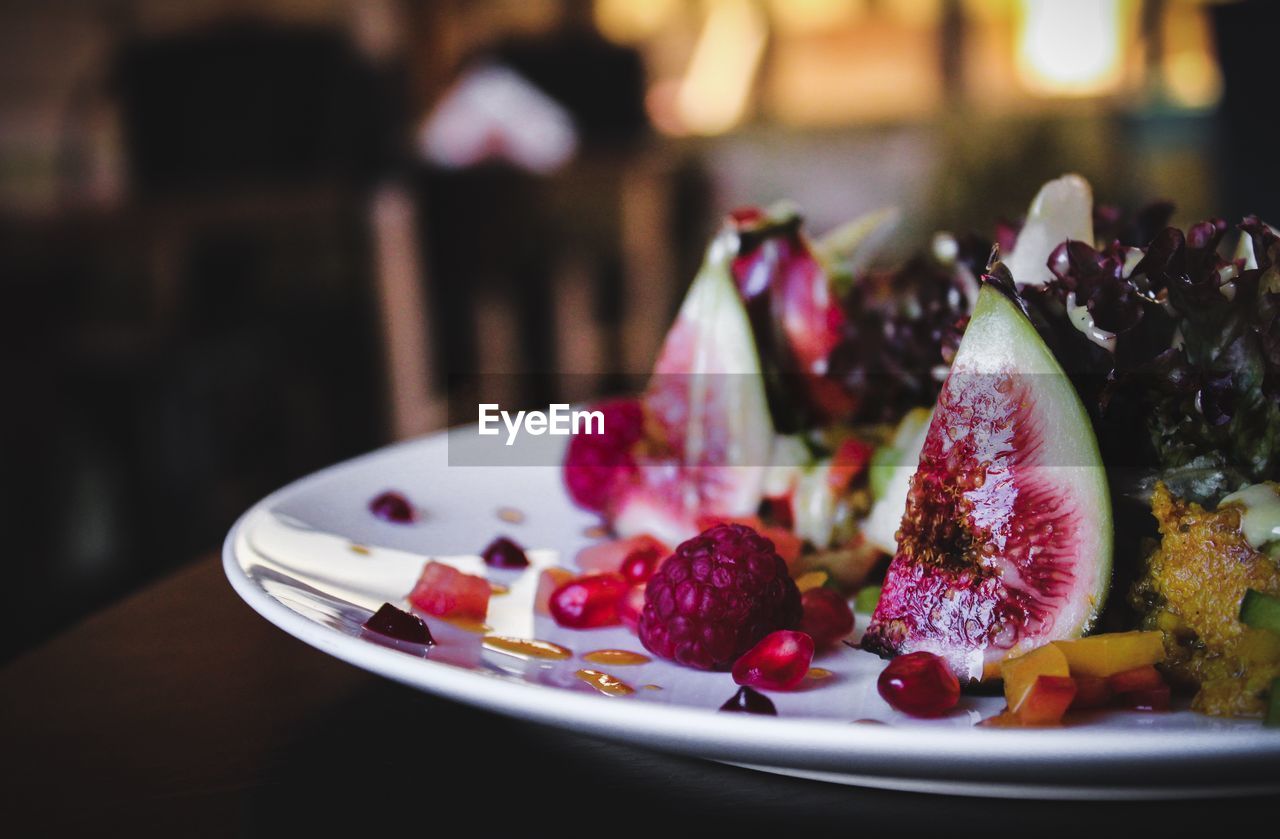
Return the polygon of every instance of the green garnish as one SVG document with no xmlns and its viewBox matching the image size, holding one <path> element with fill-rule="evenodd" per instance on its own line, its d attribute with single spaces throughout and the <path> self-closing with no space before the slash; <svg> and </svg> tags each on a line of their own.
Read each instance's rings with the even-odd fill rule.
<svg viewBox="0 0 1280 839">
<path fill-rule="evenodd" d="M 858 592 L 855 598 L 855 611 L 861 613 L 870 613 L 874 612 L 881 594 L 881 587 L 876 585 L 871 585 L 863 588 Z"/>
<path fill-rule="evenodd" d="M 1248 589 L 1242 601 L 1239 616 L 1240 621 L 1248 627 L 1265 630 L 1280 635 L 1280 599 L 1253 589 Z M 1273 685 L 1272 709 L 1276 708 L 1275 690 Z"/>
</svg>

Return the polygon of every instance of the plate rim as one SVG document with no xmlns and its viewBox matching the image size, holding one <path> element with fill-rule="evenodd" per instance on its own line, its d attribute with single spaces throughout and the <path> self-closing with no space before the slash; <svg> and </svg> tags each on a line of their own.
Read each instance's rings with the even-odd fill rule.
<svg viewBox="0 0 1280 839">
<path fill-rule="evenodd" d="M 1139 785 L 1205 790 L 1207 768 L 1212 767 L 1223 792 L 1248 781 L 1256 786 L 1259 775 L 1246 770 L 1280 766 L 1280 731 L 1201 729 L 1171 734 L 1170 729 L 1106 729 L 1105 743 L 1078 728 L 1020 730 L 1010 729 L 854 725 L 821 718 L 784 718 L 721 714 L 706 708 L 645 703 L 642 710 L 617 698 L 528 683 L 421 658 L 362 640 L 299 614 L 270 594 L 248 575 L 236 552 L 245 524 L 283 500 L 343 471 L 354 469 L 399 450 L 447 444 L 449 428 L 344 460 L 292 481 L 254 504 L 237 519 L 223 542 L 222 565 L 231 586 L 253 611 L 297 640 L 347 663 L 420 690 L 499 713 L 616 740 L 647 743 L 667 751 L 717 760 L 850 775 L 906 776 L 924 781 L 954 780 L 1046 784 L 1046 773 L 1071 784 L 1110 789 L 1136 769 Z M 1189 768 L 1196 770 L 1196 778 L 1178 777 Z"/>
</svg>

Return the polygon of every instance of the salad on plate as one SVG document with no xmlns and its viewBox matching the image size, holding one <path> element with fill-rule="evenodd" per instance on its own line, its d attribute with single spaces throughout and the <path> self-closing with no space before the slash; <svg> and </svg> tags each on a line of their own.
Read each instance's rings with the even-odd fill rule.
<svg viewBox="0 0 1280 839">
<path fill-rule="evenodd" d="M 981 724 L 1018 727 L 1070 724 L 1084 709 L 1166 710 L 1182 696 L 1205 715 L 1280 718 L 1280 235 L 1254 216 L 1233 227 L 1218 218 L 1182 230 L 1168 225 L 1173 206 L 1155 204 L 1131 216 L 1094 204 L 1088 182 L 1071 174 L 1044 185 L 1019 225 L 1003 225 L 991 239 L 939 233 L 925 252 L 887 269 L 876 255 L 898 216 L 890 210 L 867 215 L 815 240 L 792 205 L 736 210 L 715 235 L 662 346 L 644 392 L 595 404 L 604 427 L 570 439 L 562 472 L 573 502 L 600 515 L 602 538 L 575 557 L 575 568 L 542 568 L 535 608 L 568 629 L 629 626 L 647 654 L 700 670 L 726 671 L 738 687 L 722 711 L 773 714 L 769 693 L 813 683 L 815 650 L 885 658 L 876 688 L 891 707 L 920 718 L 946 714 L 966 690 L 1003 690 L 1007 708 Z M 485 579 L 430 561 L 408 601 L 427 617 L 483 622 L 492 588 Z M 431 638 L 421 620 L 387 606 L 369 630 Z M 482 555 L 491 567 L 527 565 L 521 546 L 498 538 Z M 596 688 L 608 692 L 608 673 L 584 669 Z"/>
</svg>

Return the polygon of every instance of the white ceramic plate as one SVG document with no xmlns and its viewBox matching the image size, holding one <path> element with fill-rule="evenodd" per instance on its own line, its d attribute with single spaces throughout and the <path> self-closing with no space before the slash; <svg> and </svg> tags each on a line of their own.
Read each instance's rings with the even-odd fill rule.
<svg viewBox="0 0 1280 839">
<path fill-rule="evenodd" d="M 958 709 L 944 719 L 921 721 L 896 713 L 878 696 L 874 683 L 883 663 L 871 654 L 842 647 L 814 659 L 833 676 L 808 682 L 797 692 L 772 694 L 778 718 L 716 712 L 737 689 L 728 674 L 691 671 L 659 661 L 627 667 L 586 664 L 578 656 L 602 648 L 644 649 L 626 629 L 563 630 L 531 610 L 539 566 L 571 563 L 595 520 L 569 503 L 557 468 L 450 466 L 447 435 L 442 434 L 375 452 L 305 478 L 264 499 L 241 517 L 224 542 L 224 567 L 231 584 L 252 608 L 289 634 L 339 659 L 422 690 L 518 717 L 645 746 L 797 776 L 877 787 L 990 796 L 1125 798 L 1253 793 L 1280 790 L 1280 730 L 1263 730 L 1257 720 L 1221 720 L 1190 713 L 1103 712 L 1064 728 L 1041 730 L 976 729 L 973 723 L 1000 710 L 998 697 L 964 697 Z M 531 569 L 487 574 L 510 589 L 491 600 L 488 622 L 497 634 L 554 641 L 576 652 L 572 659 L 556 662 L 530 660 L 482 648 L 480 635 L 428 619 L 438 644 L 431 649 L 395 648 L 362 632 L 360 625 L 384 600 L 401 605 L 427 558 L 447 561 L 470 573 L 486 573 L 476 552 L 501 533 L 530 548 Z M 402 491 L 422 510 L 420 520 L 407 526 L 379 521 L 367 511 L 368 500 L 390 487 Z M 638 689 L 630 696 L 604 696 L 574 675 L 583 668 L 605 671 Z"/>
</svg>

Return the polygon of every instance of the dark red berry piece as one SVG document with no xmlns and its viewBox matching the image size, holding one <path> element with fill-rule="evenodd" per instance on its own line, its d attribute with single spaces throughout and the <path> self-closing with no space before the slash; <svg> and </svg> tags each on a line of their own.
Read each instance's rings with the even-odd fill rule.
<svg viewBox="0 0 1280 839">
<path fill-rule="evenodd" d="M 627 594 L 629 587 L 625 579 L 618 573 L 606 573 L 575 578 L 556 589 L 550 597 L 549 610 L 558 625 L 569 628 L 584 629 L 618 624 L 621 620 L 619 612 L 620 601 Z"/>
<path fill-rule="evenodd" d="M 530 564 L 523 547 L 506 537 L 498 537 L 483 550 L 482 557 L 487 565 L 497 568 L 517 569 L 526 567 Z"/>
<path fill-rule="evenodd" d="M 620 567 L 621 574 L 631 583 L 637 585 L 646 583 L 650 578 L 658 564 L 663 559 L 663 554 L 658 549 L 651 547 L 642 547 L 628 554 L 624 559 Z"/>
<path fill-rule="evenodd" d="M 827 647 L 848 636 L 854 630 L 854 615 L 846 599 L 834 590 L 822 587 L 806 590 L 801 599 L 803 614 L 800 628 L 812 637 L 814 644 L 820 648 Z"/>
<path fill-rule="evenodd" d="M 369 508 L 375 517 L 391 523 L 405 524 L 414 522 L 417 517 L 417 511 L 407 498 L 400 492 L 388 490 L 380 494 L 369 502 Z"/>
<path fill-rule="evenodd" d="M 958 703 L 960 692 L 960 686 L 957 678 L 943 659 L 933 653 L 921 651 L 893 658 L 880 675 L 877 686 L 881 697 L 895 709 L 916 717 L 935 717 L 945 713 Z"/>
<path fill-rule="evenodd" d="M 638 472 L 633 450 L 645 435 L 643 407 L 637 399 L 618 399 L 593 405 L 592 409 L 603 414 L 603 434 L 578 433 L 572 436 L 567 447 L 564 470 L 564 479 L 571 498 L 581 507 L 602 513 L 612 506 L 618 496 Z"/>
<path fill-rule="evenodd" d="M 398 608 L 389 603 L 385 603 L 361 626 L 366 630 L 401 641 L 428 646 L 435 643 L 427 625 L 421 618 Z"/>
<path fill-rule="evenodd" d="M 814 651 L 814 641 L 807 633 L 790 630 L 779 630 L 768 635 L 736 661 L 731 671 L 736 684 L 770 690 L 792 690 L 803 680 L 809 669 Z"/>
<path fill-rule="evenodd" d="M 738 692 L 721 706 L 719 711 L 746 713 L 776 716 L 777 712 L 773 703 L 769 698 L 748 686 L 742 686 Z"/>
<path fill-rule="evenodd" d="M 801 620 L 800 593 L 772 542 L 744 524 L 720 524 L 681 544 L 660 566 L 646 585 L 645 603 L 638 634 L 645 647 L 656 655 L 697 669 L 727 669 L 744 653 L 774 630 L 796 628 Z"/>
</svg>

